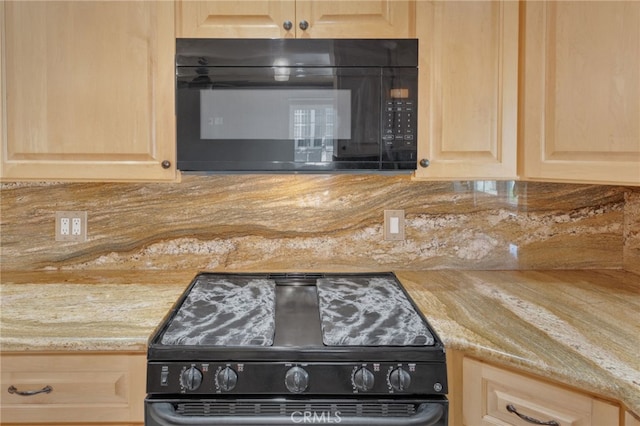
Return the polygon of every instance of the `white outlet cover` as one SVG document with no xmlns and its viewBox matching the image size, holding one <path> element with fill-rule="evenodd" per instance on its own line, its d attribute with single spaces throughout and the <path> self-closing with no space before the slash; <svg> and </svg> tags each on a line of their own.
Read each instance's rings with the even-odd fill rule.
<svg viewBox="0 0 640 426">
<path fill-rule="evenodd" d="M 78 241 L 82 242 L 87 240 L 87 211 L 57 211 L 55 214 L 55 241 Z"/>
<path fill-rule="evenodd" d="M 384 210 L 384 239 L 387 241 L 405 241 L 405 214 L 404 210 Z"/>
</svg>

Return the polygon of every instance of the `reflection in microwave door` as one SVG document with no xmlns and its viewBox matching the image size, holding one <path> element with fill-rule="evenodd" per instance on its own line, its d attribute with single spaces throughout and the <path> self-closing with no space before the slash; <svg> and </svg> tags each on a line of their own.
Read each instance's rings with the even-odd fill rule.
<svg viewBox="0 0 640 426">
<path fill-rule="evenodd" d="M 334 140 L 329 138 L 297 139 L 297 137 L 294 141 L 295 150 L 294 155 L 294 162 L 307 162 L 324 163 L 333 161 Z"/>
<path fill-rule="evenodd" d="M 281 140 L 308 139 L 351 139 L 351 95 L 349 90 L 339 89 L 226 89 L 222 90 L 200 90 L 200 114 L 201 120 L 200 139 L 208 139 Z"/>
<path fill-rule="evenodd" d="M 218 117 L 211 117 L 207 120 L 207 124 L 210 126 L 221 126 L 224 124 L 224 120 L 223 117 L 222 117 L 216 116 Z"/>
</svg>

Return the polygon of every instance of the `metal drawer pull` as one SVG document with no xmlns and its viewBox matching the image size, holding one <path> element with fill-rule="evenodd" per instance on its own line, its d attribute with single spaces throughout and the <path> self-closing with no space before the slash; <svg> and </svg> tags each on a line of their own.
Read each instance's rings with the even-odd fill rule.
<svg viewBox="0 0 640 426">
<path fill-rule="evenodd" d="M 541 421 L 531 417 L 521 414 L 517 410 L 511 403 L 506 406 L 507 411 L 516 415 L 525 421 L 535 424 L 540 425 L 555 426 L 559 426 L 558 422 L 554 420 L 545 421 Z"/>
<path fill-rule="evenodd" d="M 20 391 L 15 387 L 13 385 L 8 388 L 8 392 L 11 394 L 15 394 L 23 396 L 30 396 L 42 393 L 49 393 L 53 391 L 52 387 L 48 385 L 43 388 L 39 390 L 29 391 Z"/>
</svg>

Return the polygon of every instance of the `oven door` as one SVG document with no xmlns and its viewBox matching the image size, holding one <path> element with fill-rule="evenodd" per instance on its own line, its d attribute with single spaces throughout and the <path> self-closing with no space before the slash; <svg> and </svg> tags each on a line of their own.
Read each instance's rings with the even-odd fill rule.
<svg viewBox="0 0 640 426">
<path fill-rule="evenodd" d="M 306 172 L 404 169 L 408 171 L 416 169 L 416 143 L 413 132 L 408 138 L 384 134 L 395 131 L 397 124 L 403 132 L 415 130 L 416 116 L 405 104 L 411 103 L 405 98 L 416 93 L 417 70 L 413 69 L 386 70 L 381 68 L 299 67 L 182 67 L 177 67 L 176 86 L 177 148 L 178 168 L 182 171 L 232 172 L 268 172 L 295 171 Z M 388 97 L 395 92 L 398 99 Z"/>
<path fill-rule="evenodd" d="M 169 400 L 148 398 L 145 402 L 145 426 L 170 426 L 227 425 L 260 426 L 272 425 L 285 426 L 304 424 L 336 424 L 354 426 L 446 426 L 448 422 L 448 401 L 443 397 L 436 397 L 413 400 L 389 400 L 313 399 L 212 399 L 208 400 L 198 399 Z"/>
</svg>

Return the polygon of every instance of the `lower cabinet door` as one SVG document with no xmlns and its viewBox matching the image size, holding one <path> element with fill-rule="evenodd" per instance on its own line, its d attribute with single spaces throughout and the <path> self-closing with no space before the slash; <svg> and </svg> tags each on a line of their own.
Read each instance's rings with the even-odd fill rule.
<svg viewBox="0 0 640 426">
<path fill-rule="evenodd" d="M 549 383 L 498 368 L 466 357 L 463 361 L 463 417 L 465 425 L 504 425 L 529 426 L 536 424 L 563 426 L 586 426 L 619 425 L 620 409 L 615 405 L 584 394 L 565 389 Z"/>
<path fill-rule="evenodd" d="M 96 422 L 107 423 L 121 422 L 125 423 L 144 422 L 143 414 L 146 380 L 146 360 L 144 354 L 66 354 L 62 355 L 42 354 L 4 353 L 0 355 L 1 372 L 0 423 L 78 423 L 83 424 Z"/>
</svg>

